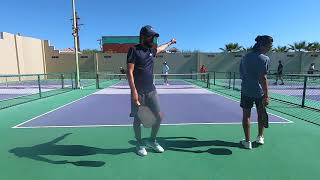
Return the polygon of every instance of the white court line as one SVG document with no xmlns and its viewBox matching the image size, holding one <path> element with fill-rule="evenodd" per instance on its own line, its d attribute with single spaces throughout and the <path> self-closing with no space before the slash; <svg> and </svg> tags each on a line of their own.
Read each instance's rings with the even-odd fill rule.
<svg viewBox="0 0 320 180">
<path fill-rule="evenodd" d="M 72 104 L 85 98 L 95 94 L 93 93 L 76 100 L 64 105 L 45 113 L 44 113 L 29 120 L 19 124 L 11 128 L 18 128 L 16 129 L 22 128 L 26 128 L 24 129 L 31 128 L 78 128 L 100 127 L 125 127 L 132 126 L 131 124 L 129 125 L 94 125 L 66 126 L 42 126 L 22 127 L 18 127 L 29 122 L 40 117 L 55 111 Z M 160 124 L 165 126 L 190 125 L 225 125 L 236 124 L 238 125 L 242 123 L 240 122 L 237 122 L 233 123 L 189 123 L 169 124 Z M 221 96 L 232 101 L 238 102 L 239 104 L 239 101 L 233 99 L 225 96 L 221 94 L 215 93 L 217 92 L 210 91 L 197 85 L 193 84 L 189 82 L 185 81 L 185 82 L 205 90 L 209 92 L 209 94 L 214 94 L 218 96 Z M 280 116 L 267 112 L 271 115 L 277 117 L 286 121 L 288 122 L 269 122 L 272 124 L 279 124 L 294 123 L 294 122 Z M 119 82 L 109 87 L 111 87 L 114 86 L 122 82 Z M 103 90 L 99 90 L 102 91 L 105 89 L 101 89 Z M 251 122 L 254 123 L 258 123 L 256 122 Z M 98 91 L 95 93 L 100 92 Z"/>
<path fill-rule="evenodd" d="M 95 93 L 90 93 L 92 94 L 89 94 L 85 96 L 73 101 L 58 107 L 45 113 L 39 115 L 30 119 L 19 124 L 11 128 L 20 128 L 22 127 L 18 127 L 29 122 L 43 116 L 58 110 L 65 107 L 70 105 L 81 100 L 86 98 L 94 94 Z M 115 84 L 121 83 L 119 82 Z M 100 91 L 104 90 L 102 89 L 103 90 L 98 90 Z"/>
<path fill-rule="evenodd" d="M 13 128 L 20 129 L 31 129 L 48 128 L 86 128 L 103 127 L 132 127 L 132 124 L 125 124 L 123 125 L 118 124 L 114 125 L 90 125 L 64 126 L 41 126 L 19 127 L 15 127 Z M 231 123 L 187 123 L 169 124 L 161 124 L 161 126 L 181 126 L 198 125 L 240 125 L 243 123 L 239 122 L 235 122 Z M 293 122 L 269 122 L 269 124 L 288 124 Z M 259 122 L 252 122 L 252 124 L 256 124 Z"/>
</svg>

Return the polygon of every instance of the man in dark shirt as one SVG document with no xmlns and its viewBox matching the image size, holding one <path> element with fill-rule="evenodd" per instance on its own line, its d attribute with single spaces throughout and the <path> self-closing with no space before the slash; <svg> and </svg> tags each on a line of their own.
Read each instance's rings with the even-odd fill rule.
<svg viewBox="0 0 320 180">
<path fill-rule="evenodd" d="M 119 75 L 119 79 L 121 80 L 123 76 L 125 79 L 126 77 L 125 73 L 126 75 L 126 70 L 122 67 L 120 67 L 120 71 L 121 75 Z"/>
<path fill-rule="evenodd" d="M 268 83 L 267 77 L 268 67 L 270 63 L 270 58 L 265 54 L 272 48 L 273 38 L 269 36 L 265 35 L 263 36 L 259 36 L 255 39 L 256 43 L 254 46 L 253 51 L 245 55 L 241 61 L 240 66 L 240 74 L 242 82 L 241 85 L 241 100 L 240 105 L 243 110 L 243 122 L 242 122 L 245 138 L 241 143 L 245 149 L 252 149 L 252 144 L 250 138 L 250 128 L 251 110 L 255 102 L 258 116 L 258 136 L 256 142 L 261 145 L 264 144 L 264 126 L 262 121 L 263 111 L 264 106 L 267 106 L 269 102 Z"/>
<path fill-rule="evenodd" d="M 157 54 L 164 51 L 171 45 L 176 43 L 176 39 L 173 39 L 167 43 L 158 47 L 159 48 L 154 48 L 154 38 L 159 36 L 159 34 L 155 32 L 151 26 L 148 25 L 141 28 L 140 33 L 140 44 L 139 44 L 132 48 L 130 48 L 127 57 L 128 75 L 128 79 L 131 91 L 131 112 L 130 116 L 134 118 L 133 126 L 136 140 L 137 140 L 137 154 L 141 156 L 146 156 L 147 152 L 141 138 L 141 122 L 136 116 L 139 105 L 144 105 L 149 107 L 153 111 L 156 116 L 158 120 L 156 124 L 152 127 L 151 140 L 145 144 L 161 154 L 165 150 L 160 146 L 156 140 L 156 137 L 159 130 L 162 117 L 160 111 L 160 109 L 157 92 L 153 83 L 153 70 L 155 58 Z"/>
<path fill-rule="evenodd" d="M 281 80 L 281 84 L 279 85 L 284 85 L 283 76 L 283 66 L 281 61 L 279 61 L 279 64 L 277 70 L 276 78 L 276 82 L 273 84 L 277 85 L 279 78 Z"/>
</svg>

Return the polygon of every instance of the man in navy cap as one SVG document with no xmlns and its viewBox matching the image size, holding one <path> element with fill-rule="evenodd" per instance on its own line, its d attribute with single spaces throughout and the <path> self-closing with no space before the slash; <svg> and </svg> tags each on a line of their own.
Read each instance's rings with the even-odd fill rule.
<svg viewBox="0 0 320 180">
<path fill-rule="evenodd" d="M 154 40 L 160 35 L 150 26 L 148 25 L 141 28 L 140 33 L 140 43 L 134 47 L 129 49 L 127 56 L 128 75 L 128 79 L 131 91 L 131 112 L 130 116 L 134 118 L 133 126 L 136 140 L 137 140 L 137 154 L 141 156 L 146 156 L 147 152 L 145 147 L 147 146 L 151 148 L 160 153 L 164 152 L 164 150 L 159 144 L 156 140 L 157 134 L 159 130 L 162 118 L 157 94 L 156 89 L 153 83 L 153 70 L 155 58 L 157 54 L 164 51 L 171 45 L 176 43 L 176 39 L 172 39 L 168 42 L 154 49 Z M 157 118 L 157 123 L 152 127 L 151 138 L 146 144 L 142 142 L 141 133 L 141 121 L 136 116 L 139 105 L 147 106 L 153 111 Z"/>
</svg>

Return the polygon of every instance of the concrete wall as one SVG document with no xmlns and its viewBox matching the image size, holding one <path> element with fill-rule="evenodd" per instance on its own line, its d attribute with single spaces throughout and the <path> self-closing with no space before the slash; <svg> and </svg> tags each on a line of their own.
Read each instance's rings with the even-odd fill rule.
<svg viewBox="0 0 320 180">
<path fill-rule="evenodd" d="M 315 63 L 317 65 L 315 65 L 317 70 L 320 70 L 320 53 L 304 53 L 302 56 L 302 62 L 301 60 L 302 70 L 303 72 L 307 72 L 311 63 Z"/>
<path fill-rule="evenodd" d="M 18 66 L 16 49 L 15 40 L 15 36 L 8 33 L 3 32 L 1 36 L 2 37 L 0 40 L 0 55 L 1 53 L 0 62 L 0 74 L 18 74 Z"/>
<path fill-rule="evenodd" d="M 99 68 L 98 71 L 101 72 L 119 73 L 120 73 L 120 67 L 126 68 L 126 54 L 121 53 L 117 54 L 112 54 L 100 53 L 102 54 L 97 54 L 98 68 Z"/>
<path fill-rule="evenodd" d="M 34 38 L 15 35 L 8 33 L 3 32 L 2 35 L 2 39 L 0 39 L 0 52 L 1 56 L 0 63 L 0 74 L 26 74 L 41 73 L 45 73 L 45 66 L 44 59 L 43 44 L 42 40 Z"/>
<path fill-rule="evenodd" d="M 200 65 L 205 65 L 209 71 L 224 72 L 238 72 L 241 59 L 245 54 L 243 51 L 238 53 L 180 53 L 172 54 L 162 53 L 157 56 L 154 68 L 154 73 L 162 73 L 162 64 L 165 60 L 170 67 L 170 73 L 189 73 L 199 71 Z M 284 72 L 291 73 L 301 73 L 307 71 L 311 63 L 316 63 L 316 67 L 320 69 L 320 53 L 301 53 L 297 52 L 277 53 L 272 52 L 267 55 L 271 58 L 270 70 L 273 71 L 277 70 L 278 62 L 280 59 L 284 65 Z M 89 71 L 91 72 L 95 72 L 96 61 L 98 64 L 99 72 L 119 73 L 119 68 L 122 67 L 126 68 L 126 54 L 124 53 L 114 54 L 100 53 L 95 55 L 80 55 L 80 71 L 85 72 Z M 53 52 L 51 49 L 51 51 L 46 59 L 47 72 L 75 72 L 74 54 L 64 54 L 57 51 Z M 81 58 L 81 56 L 88 56 L 88 58 Z M 59 57 L 57 58 L 52 58 L 52 56 Z"/>
<path fill-rule="evenodd" d="M 165 62 L 165 60 L 170 68 L 169 73 L 173 74 L 182 73 L 189 73 L 193 72 L 197 70 L 197 54 L 193 53 L 186 53 L 172 54 L 168 54 L 162 53 L 157 56 L 154 68 L 154 73 L 162 73 L 163 62 Z"/>
<path fill-rule="evenodd" d="M 60 52 L 50 45 L 49 41 L 5 33 L 0 33 L 0 74 L 18 74 L 47 73 L 76 72 L 75 65 L 74 53 L 70 53 Z M 171 68 L 170 73 L 188 73 L 198 71 L 201 64 L 205 65 L 209 71 L 228 72 L 238 72 L 240 61 L 246 52 L 240 52 L 238 53 L 178 53 L 174 54 L 162 53 L 157 56 L 154 68 L 154 73 L 161 73 L 162 69 L 162 64 L 165 60 Z M 295 52 L 281 53 L 272 52 L 268 54 L 271 60 L 270 70 L 276 70 L 279 59 L 284 63 L 284 72 L 297 73 L 306 72 L 311 63 L 316 63 L 316 68 L 320 70 L 320 52 L 316 53 Z M 80 52 L 79 57 L 80 72 L 96 72 L 96 67 L 99 67 L 98 72 L 104 72 L 119 73 L 119 68 L 122 67 L 126 68 L 126 53 L 119 54 L 105 53 L 101 53 L 93 55 L 81 54 Z"/>
</svg>

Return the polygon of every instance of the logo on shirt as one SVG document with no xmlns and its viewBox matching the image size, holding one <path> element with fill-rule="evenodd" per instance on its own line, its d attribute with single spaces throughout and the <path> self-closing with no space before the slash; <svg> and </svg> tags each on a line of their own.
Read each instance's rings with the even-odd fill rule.
<svg viewBox="0 0 320 180">
<path fill-rule="evenodd" d="M 150 53 L 150 57 L 154 56 L 152 55 L 154 54 Z"/>
</svg>

